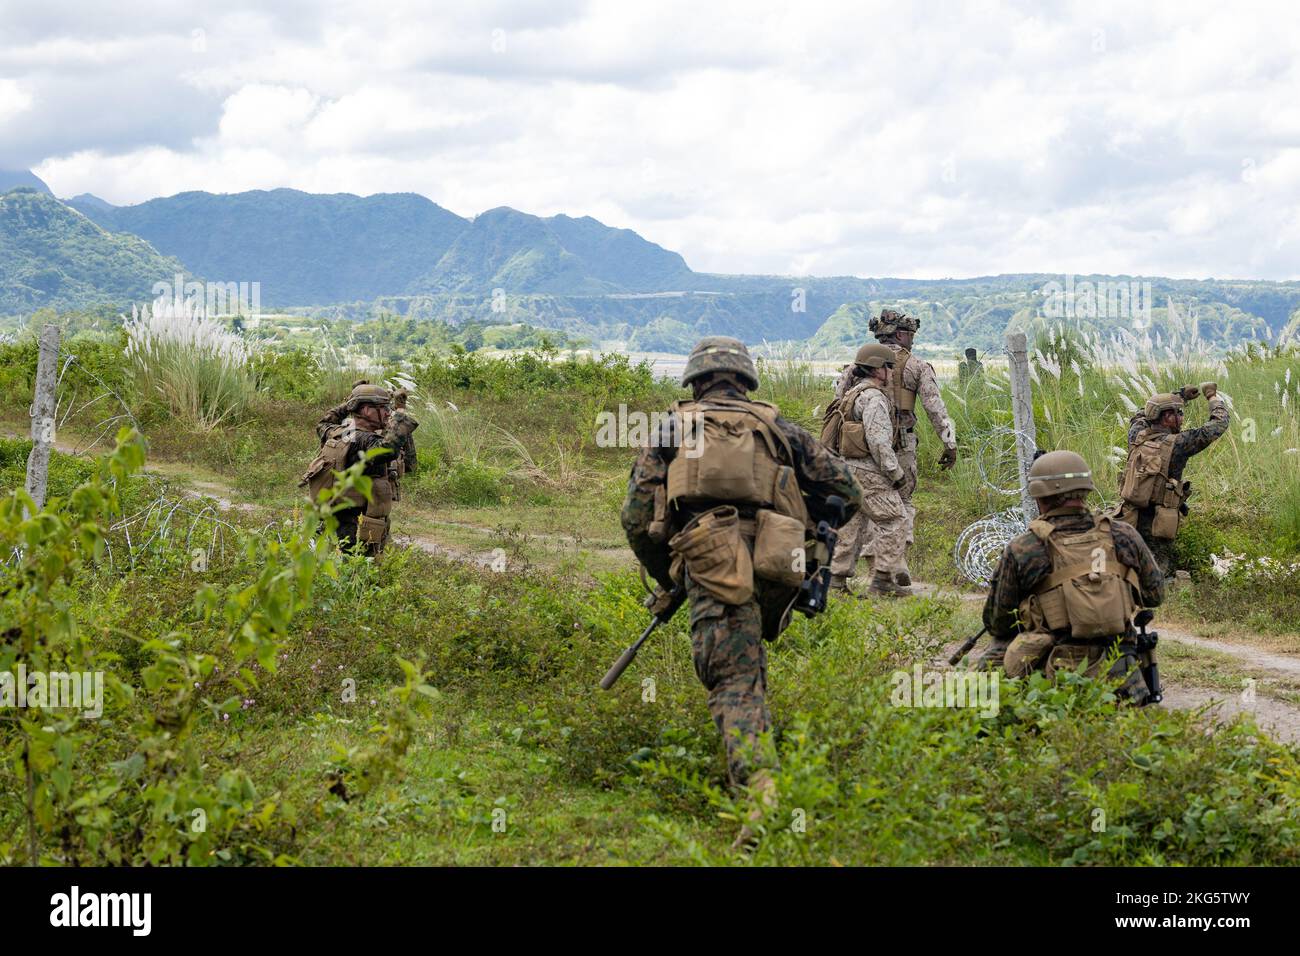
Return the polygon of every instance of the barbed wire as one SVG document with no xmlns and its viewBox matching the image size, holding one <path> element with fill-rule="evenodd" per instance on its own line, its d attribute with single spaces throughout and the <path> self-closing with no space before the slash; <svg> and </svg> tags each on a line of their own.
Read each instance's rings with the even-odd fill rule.
<svg viewBox="0 0 1300 956">
<path fill-rule="evenodd" d="M 1006 546 L 1011 539 L 1027 530 L 1028 525 L 1021 507 L 1015 507 L 999 512 L 995 512 L 970 524 L 960 533 L 954 546 L 953 557 L 959 572 L 970 582 L 980 586 L 989 586 L 998 562 Z"/>
<path fill-rule="evenodd" d="M 1021 486 L 1017 449 L 1018 441 L 1023 440 L 1031 457 L 1037 449 L 1035 439 L 1013 427 L 998 425 L 970 439 L 972 452 L 982 485 L 989 490 L 1001 495 L 1020 496 Z"/>
</svg>

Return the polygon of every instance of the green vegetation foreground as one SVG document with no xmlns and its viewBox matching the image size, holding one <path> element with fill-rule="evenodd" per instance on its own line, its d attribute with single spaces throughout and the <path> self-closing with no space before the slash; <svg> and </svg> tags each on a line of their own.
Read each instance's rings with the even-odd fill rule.
<svg viewBox="0 0 1300 956">
<path fill-rule="evenodd" d="M 515 561 L 504 574 L 398 547 L 379 565 L 335 557 L 304 521 L 273 524 L 215 511 L 122 527 L 160 496 L 156 478 L 137 476 L 141 456 L 128 441 L 107 465 L 56 455 L 48 507 L 27 519 L 16 495 L 0 511 L 0 544 L 11 558 L 0 605 L 0 666 L 106 672 L 103 717 L 80 722 L 61 712 L 0 711 L 0 858 L 9 863 L 556 863 L 1188 863 L 1294 864 L 1300 856 L 1300 768 L 1296 753 L 1240 723 L 1209 734 L 1191 713 L 1119 710 L 1103 685 L 1068 675 L 1053 687 L 1040 677 L 1003 681 L 996 717 L 967 708 L 895 706 L 896 673 L 930 661 L 969 625 L 956 603 L 915 599 L 887 608 L 852 601 L 792 626 L 770 649 L 771 705 L 780 760 L 777 810 L 761 822 L 759 847 L 746 859 L 728 850 L 745 807 L 727 797 L 723 757 L 691 663 L 684 616 L 660 632 L 611 695 L 595 689 L 600 675 L 647 620 L 633 572 Z M 426 377 L 425 401 L 452 404 L 526 442 L 523 451 L 450 413 L 443 424 L 426 414 L 416 440 L 431 470 L 413 485 L 412 501 L 524 514 L 572 508 L 592 523 L 615 522 L 630 452 L 589 448 L 591 413 L 625 400 L 644 408 L 663 404 L 652 381 L 588 370 L 517 400 L 531 373 L 509 369 L 515 401 L 494 400 L 490 362 L 435 366 L 451 385 L 440 393 Z M 310 425 L 322 407 L 271 399 L 236 431 L 165 428 L 143 399 L 136 412 L 155 446 L 236 471 L 235 486 L 282 483 L 289 502 L 307 449 L 292 446 L 293 415 Z M 928 571 L 948 565 L 944 528 L 967 517 L 959 511 L 937 515 L 924 556 Z M 9 488 L 20 484 L 26 443 L 6 442 L 0 467 Z M 817 390 L 778 398 L 794 419 L 812 423 Z M 547 482 L 557 466 L 569 468 L 571 490 Z M 1222 534 L 1251 535 L 1242 514 Z"/>
</svg>

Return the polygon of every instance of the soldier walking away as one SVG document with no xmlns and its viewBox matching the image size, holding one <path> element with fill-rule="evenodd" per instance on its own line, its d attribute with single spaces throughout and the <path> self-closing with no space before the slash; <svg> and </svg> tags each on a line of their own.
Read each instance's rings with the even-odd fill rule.
<svg viewBox="0 0 1300 956">
<path fill-rule="evenodd" d="M 870 594 L 887 596 L 909 595 L 909 589 L 896 583 L 893 575 L 902 570 L 906 543 L 906 522 L 904 506 L 899 490 L 907 479 L 895 453 L 892 407 L 888 391 L 890 370 L 894 367 L 894 352 L 883 345 L 867 345 L 858 350 L 853 367 L 855 379 L 838 400 L 838 409 L 842 416 L 836 449 L 843 457 L 863 490 L 863 507 L 841 530 L 831 568 L 833 589 L 848 591 L 847 579 L 853 577 L 859 554 L 866 542 L 869 524 L 875 527 Z"/>
<path fill-rule="evenodd" d="M 369 501 L 355 488 L 345 496 L 350 505 L 336 512 L 340 544 L 347 550 L 359 549 L 371 558 L 382 553 L 390 531 L 390 515 L 394 492 L 391 467 L 418 424 L 403 410 L 393 411 L 389 390 L 362 380 L 355 384 L 347 401 L 329 410 L 316 426 L 321 445 L 318 455 L 309 466 L 299 483 L 314 502 L 319 491 L 333 485 L 335 472 L 349 468 L 369 451 L 378 449 L 380 453 L 367 460 L 362 473 L 371 478 L 371 496 Z"/>
<path fill-rule="evenodd" d="M 975 666 L 1002 666 L 1008 676 L 1018 677 L 1040 669 L 1050 678 L 1059 670 L 1074 670 L 1087 660 L 1086 675 L 1096 677 L 1110 648 L 1119 642 L 1120 656 L 1107 675 L 1123 682 L 1117 695 L 1138 705 L 1146 701 L 1149 693 L 1139 665 L 1140 651 L 1133 621 L 1138 609 L 1158 607 L 1164 596 L 1164 579 L 1148 547 L 1130 524 L 1085 507 L 1086 496 L 1095 488 L 1087 461 L 1074 452 L 1062 450 L 1040 455 L 1030 468 L 1028 491 L 1036 500 L 1041 516 L 1030 523 L 1029 530 L 1010 540 L 996 568 L 982 617 L 992 641 Z"/>
<path fill-rule="evenodd" d="M 879 342 L 895 352 L 895 365 L 890 374 L 889 390 L 893 406 L 897 458 L 904 472 L 905 482 L 899 489 L 905 512 L 905 535 L 907 548 L 914 544 L 915 510 L 911 500 L 917 484 L 917 448 L 915 407 L 918 399 L 945 448 L 938 462 L 945 471 L 957 461 L 957 444 L 954 427 L 942 399 L 934 370 L 929 363 L 912 356 L 910 352 L 920 321 L 899 311 L 887 308 L 869 321 L 869 328 Z M 901 565 L 894 575 L 897 584 L 907 588 L 911 583 L 905 552 Z M 869 552 L 874 541 L 869 541 L 866 547 Z"/>
<path fill-rule="evenodd" d="M 1210 382 L 1152 396 L 1141 410 L 1132 417 L 1128 434 L 1129 455 L 1121 480 L 1118 517 L 1135 526 L 1151 549 L 1165 577 L 1172 577 L 1175 571 L 1174 542 L 1183 517 L 1188 513 L 1187 501 L 1192 485 L 1182 477 L 1188 460 L 1206 449 L 1223 435 L 1229 424 L 1228 408 L 1215 383 Z M 1203 394 L 1209 403 L 1209 418 L 1203 426 L 1186 431 L 1182 431 L 1185 403 Z"/>
<path fill-rule="evenodd" d="M 959 385 L 964 386 L 972 384 L 983 375 L 983 366 L 977 357 L 977 350 L 971 346 L 965 350 L 965 361 L 958 364 L 958 375 Z"/>
<path fill-rule="evenodd" d="M 681 382 L 693 390 L 692 400 L 676 402 L 651 443 L 638 451 L 620 517 L 633 553 L 664 592 L 671 592 L 685 574 L 694 667 L 708 694 L 708 707 L 725 745 L 729 780 L 771 806 L 776 790 L 768 769 L 775 765 L 775 755 L 758 746 L 760 736 L 771 727 L 766 692 L 766 641 L 775 640 L 788 624 L 803 576 L 802 550 L 816 522 L 843 520 L 826 500 L 837 495 L 846 503 L 844 518 L 854 515 L 861 503 L 861 492 L 848 467 L 804 430 L 781 417 L 776 406 L 747 397 L 759 385 L 757 372 L 744 344 L 730 337 L 707 337 L 690 353 Z"/>
</svg>

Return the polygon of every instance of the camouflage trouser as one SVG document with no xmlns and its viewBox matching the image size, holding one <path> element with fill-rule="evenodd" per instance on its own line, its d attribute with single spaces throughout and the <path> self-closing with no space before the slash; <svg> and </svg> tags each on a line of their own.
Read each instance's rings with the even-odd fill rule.
<svg viewBox="0 0 1300 956">
<path fill-rule="evenodd" d="M 857 459 L 848 459 L 847 463 L 863 490 L 863 506 L 838 532 L 837 547 L 831 563 L 832 574 L 853 577 L 860 552 L 869 547 L 873 571 L 891 573 L 905 568 L 905 506 L 899 492 L 893 489 L 890 481 L 871 464 Z"/>
<path fill-rule="evenodd" d="M 1099 676 L 1102 664 L 1110 651 L 1113 643 L 1101 641 L 1084 644 L 1060 643 L 1050 647 L 1050 639 L 1044 636 L 1042 641 L 1047 645 L 1035 662 L 1027 661 L 1013 649 L 1011 655 L 1015 661 L 1015 667 L 1025 671 L 1040 671 L 1053 680 L 1058 672 L 1075 670 L 1086 660 L 1088 664 L 1084 672 L 1086 676 L 1095 678 Z M 1121 682 L 1116 692 L 1118 698 L 1141 705 L 1150 694 L 1141 672 L 1137 655 L 1121 644 L 1121 656 L 1116 659 L 1106 675 L 1109 679 Z M 977 668 L 1002 668 L 1012 676 L 1024 676 L 1013 672 L 1013 667 L 1003 665 L 1008 650 L 1015 641 L 1032 635 L 1022 635 L 1016 639 L 994 638 L 987 649 L 972 665 Z"/>
<path fill-rule="evenodd" d="M 903 549 L 895 567 L 896 570 L 908 571 L 906 551 L 914 542 L 915 507 L 912 503 L 912 498 L 918 483 L 917 460 L 917 439 L 914 431 L 904 433 L 902 447 L 896 451 L 897 460 L 904 473 L 904 483 L 898 491 L 903 507 L 903 523 L 901 533 L 903 537 Z M 876 529 L 874 520 L 868 526 L 864 548 L 866 555 L 874 554 Z"/>
<path fill-rule="evenodd" d="M 723 738 L 727 757 L 728 776 L 733 785 L 743 786 L 757 767 L 775 765 L 774 755 L 753 750 L 753 760 L 747 759 L 745 749 L 757 747 L 758 737 L 772 726 L 766 698 L 766 650 L 763 642 L 779 635 L 789 603 L 796 593 L 790 589 L 764 586 L 763 582 L 756 582 L 755 596 L 743 605 L 724 605 L 707 590 L 691 580 L 688 587 L 693 660 L 696 673 L 708 692 L 708 708 Z"/>
</svg>

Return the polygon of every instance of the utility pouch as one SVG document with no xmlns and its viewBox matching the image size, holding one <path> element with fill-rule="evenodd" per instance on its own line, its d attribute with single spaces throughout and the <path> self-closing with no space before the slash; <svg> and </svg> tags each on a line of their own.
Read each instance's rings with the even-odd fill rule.
<svg viewBox="0 0 1300 956">
<path fill-rule="evenodd" d="M 657 543 L 661 543 L 667 539 L 668 535 L 667 508 L 667 494 L 665 486 L 661 484 L 655 487 L 653 502 L 653 516 L 647 530 L 650 540 Z"/>
<path fill-rule="evenodd" d="M 364 512 L 372 518 L 384 518 L 391 512 L 393 499 L 393 485 L 386 476 L 372 479 L 371 494 L 371 499 Z"/>
<path fill-rule="evenodd" d="M 1176 537 L 1181 519 L 1181 510 L 1177 507 L 1172 507 L 1157 506 L 1154 511 L 1151 529 L 1153 539 L 1171 540 Z"/>
<path fill-rule="evenodd" d="M 668 542 L 673 558 L 683 560 L 692 581 L 703 587 L 723 604 L 742 605 L 753 597 L 754 577 L 753 560 L 748 546 L 742 537 L 738 510 L 728 504 L 699 515 Z"/>
<path fill-rule="evenodd" d="M 753 556 L 753 573 L 755 577 L 792 587 L 799 587 L 805 575 L 805 525 L 800 520 L 780 514 L 773 510 L 763 509 L 757 512 L 756 533 Z"/>
<path fill-rule="evenodd" d="M 799 487 L 796 472 L 791 466 L 783 465 L 778 467 L 772 495 L 773 510 L 784 516 L 797 519 L 807 528 L 813 528 L 804 498 Z"/>
<path fill-rule="evenodd" d="M 360 541 L 367 544 L 382 544 L 387 537 L 389 526 L 389 522 L 387 516 L 378 518 L 363 514 L 358 517 L 358 531 L 357 536 Z"/>
<path fill-rule="evenodd" d="M 869 457 L 869 451 L 866 441 L 863 423 L 859 421 L 845 421 L 841 427 L 840 434 L 840 453 L 843 457 L 860 459 Z"/>
</svg>

